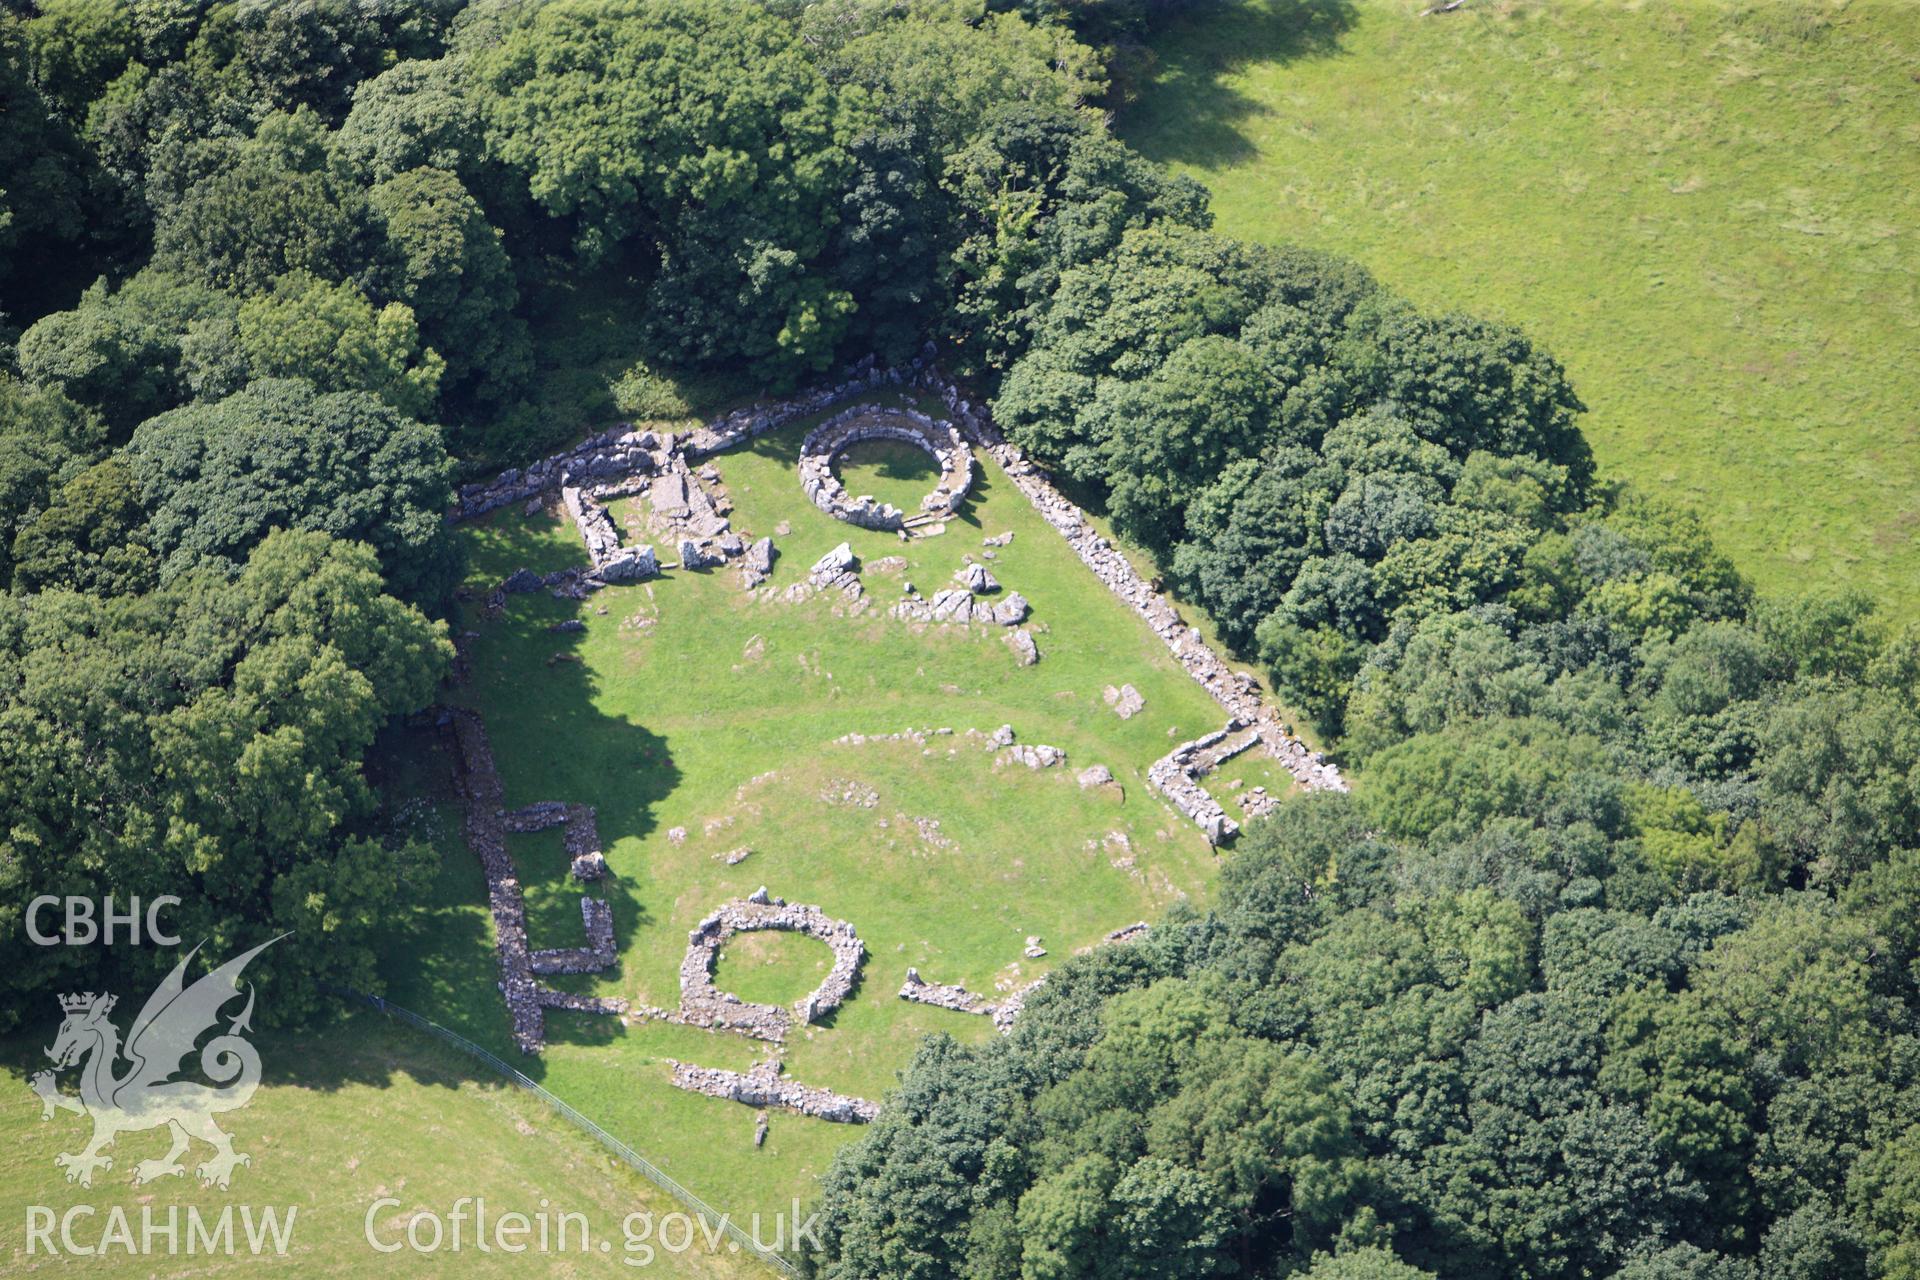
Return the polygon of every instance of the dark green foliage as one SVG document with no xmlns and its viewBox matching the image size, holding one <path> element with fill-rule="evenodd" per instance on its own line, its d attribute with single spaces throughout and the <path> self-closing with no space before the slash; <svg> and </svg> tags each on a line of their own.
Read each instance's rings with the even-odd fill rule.
<svg viewBox="0 0 1920 1280">
<path fill-rule="evenodd" d="M 366 270 L 375 254 L 365 194 L 330 154 L 330 137 L 310 111 L 269 117 L 251 138 L 241 142 L 213 138 L 190 152 L 176 192 L 157 202 L 154 261 L 170 270 L 236 293 L 255 293 L 289 272 L 304 272 L 334 282 Z"/>
<path fill-rule="evenodd" d="M 104 432 L 98 420 L 55 390 L 25 385 L 12 378 L 0 376 L 0 586 L 10 581 L 14 566 L 12 548 L 17 532 L 45 508 L 52 497 L 103 441 Z"/>
<path fill-rule="evenodd" d="M 125 458 L 115 454 L 76 475 L 48 498 L 48 506 L 30 521 L 22 523 L 12 545 L 13 576 L 16 587 L 30 591 L 54 587 L 104 595 L 132 594 L 151 588 L 158 575 L 158 561 L 146 539 L 138 484 Z"/>
<path fill-rule="evenodd" d="M 415 167 L 370 188 L 369 202 L 381 225 L 392 259 L 381 288 L 384 296 L 404 300 L 419 322 L 421 341 L 447 361 L 440 392 L 452 405 L 496 406 L 524 392 L 532 374 L 532 355 L 525 322 L 514 313 L 519 294 L 513 268 L 482 208 L 450 171 Z"/>
<path fill-rule="evenodd" d="M 450 469 L 437 428 L 410 421 L 371 396 L 360 392 L 316 393 L 310 383 L 267 379 L 221 401 L 195 404 L 154 418 L 137 429 L 126 453 L 149 516 L 147 536 L 169 581 L 212 559 L 237 567 L 274 528 L 318 529 L 338 537 L 366 540 L 378 553 L 383 571 L 398 592 L 429 604 L 440 600 L 457 571 L 454 547 L 441 515 L 451 500 Z"/>
<path fill-rule="evenodd" d="M 320 1006 L 315 982 L 378 983 L 372 957 L 380 921 L 406 892 L 422 888 L 432 852 L 420 846 L 385 847 L 376 837 L 374 798 L 361 773 L 359 758 L 387 717 L 425 704 L 451 655 L 442 628 L 387 595 L 371 550 L 317 533 L 276 533 L 257 546 L 238 575 L 192 572 L 155 592 L 112 599 L 60 590 L 0 599 L 0 782 L 10 825 L 0 843 L 8 890 L 0 908 L 6 1016 L 10 1022 L 51 990 L 104 977 L 151 983 L 176 957 L 159 948 L 34 947 L 21 920 L 30 887 L 36 892 L 182 897 L 171 922 L 185 938 L 208 939 L 223 954 L 293 929 L 295 937 L 260 961 L 277 994 L 262 1014 L 275 1021 L 298 1021 Z"/>
<path fill-rule="evenodd" d="M 1307 255 L 1260 250 L 1163 225 L 1127 234 L 1110 253 L 1062 271 L 1032 326 L 1032 349 L 1009 370 L 995 408 L 1016 439 L 1106 495 L 1116 526 L 1151 549 L 1181 587 L 1219 618 L 1228 641 L 1258 653 L 1282 693 L 1330 731 L 1340 729 L 1361 668 L 1391 628 L 1508 597 L 1559 616 L 1566 602 L 1536 585 L 1528 554 L 1584 501 L 1592 466 L 1572 420 L 1579 407 L 1558 365 L 1515 332 L 1456 317 L 1426 318 L 1378 292 L 1360 272 Z M 1624 596 L 1609 607 L 1627 611 L 1639 600 Z"/>
<path fill-rule="evenodd" d="M 383 182 L 415 169 L 436 168 L 458 174 L 470 172 L 478 165 L 482 148 L 478 110 L 468 93 L 460 64 L 452 59 L 402 61 L 358 87 L 351 110 L 339 130 L 339 146 L 343 155 L 375 181 Z"/>
<path fill-rule="evenodd" d="M 567 221 L 583 265 L 637 270 L 653 278 L 646 309 L 666 355 L 683 362 L 743 358 L 770 373 L 823 369 L 846 326 L 854 300 L 833 284 L 821 261 L 851 165 L 845 147 L 853 128 L 848 107 L 790 39 L 789 26 L 754 7 L 707 0 L 628 5 L 578 4 L 560 0 L 513 27 L 478 61 L 490 147 L 505 163 L 521 172 L 535 201 L 551 216 Z"/>
<path fill-rule="evenodd" d="M 76 94 L 82 106 L 99 62 L 112 59 L 110 48 L 97 53 L 84 48 L 96 42 L 94 31 L 76 32 L 74 58 L 65 59 L 63 41 L 40 39 L 39 23 L 24 23 L 11 12 L 0 12 L 0 312 L 21 323 L 69 302 L 74 292 L 101 269 L 103 258 L 117 256 L 124 233 L 120 196 L 78 135 L 78 120 L 72 113 Z M 111 34 L 100 42 L 112 46 Z"/>
<path fill-rule="evenodd" d="M 231 326 L 238 305 L 232 297 L 200 283 L 149 268 L 114 290 L 102 279 L 88 289 L 74 309 L 47 316 L 23 334 L 19 346 L 20 369 L 30 381 L 54 388 L 99 414 L 120 440 L 145 418 L 180 405 L 199 391 L 206 364 L 218 363 L 200 358 L 210 345 L 204 340 Z"/>
</svg>

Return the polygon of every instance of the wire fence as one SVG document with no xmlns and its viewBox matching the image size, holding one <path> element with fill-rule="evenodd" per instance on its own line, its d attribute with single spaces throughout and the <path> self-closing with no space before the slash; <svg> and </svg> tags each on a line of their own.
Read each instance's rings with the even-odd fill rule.
<svg viewBox="0 0 1920 1280">
<path fill-rule="evenodd" d="M 329 985 L 324 988 L 334 995 L 364 1003 L 392 1018 L 433 1034 L 464 1053 L 486 1064 L 513 1084 L 533 1094 L 602 1145 L 633 1170 L 675 1198 L 711 1229 L 718 1229 L 735 1245 L 786 1276 L 797 1277 L 801 1274 L 789 1259 L 761 1245 L 728 1215 L 718 1211 L 642 1155 L 506 1061 L 476 1043 L 412 1011 L 377 996 Z"/>
</svg>

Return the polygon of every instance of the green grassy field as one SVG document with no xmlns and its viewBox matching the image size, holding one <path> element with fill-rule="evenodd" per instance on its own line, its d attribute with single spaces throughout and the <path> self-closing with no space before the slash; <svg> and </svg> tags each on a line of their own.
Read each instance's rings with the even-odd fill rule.
<svg viewBox="0 0 1920 1280">
<path fill-rule="evenodd" d="M 1428 0 L 1245 0 L 1177 26 L 1157 42 L 1159 78 L 1119 123 L 1130 143 L 1210 185 L 1221 231 L 1258 240 L 1298 242 L 1351 256 L 1424 306 L 1484 314 L 1517 323 L 1561 355 L 1590 411 L 1584 425 L 1608 473 L 1697 507 L 1738 562 L 1766 589 L 1860 587 L 1911 618 L 1920 598 L 1920 243 L 1920 6 L 1902 3 L 1594 3 L 1473 0 L 1455 13 L 1418 17 Z"/>
<path fill-rule="evenodd" d="M 737 1277 L 770 1273 L 728 1251 L 656 1252 L 649 1266 L 629 1268 L 623 1224 L 630 1213 L 651 1213 L 657 1223 L 680 1206 L 531 1096 L 488 1076 L 464 1056 L 373 1014 L 357 1014 L 341 1024 L 301 1033 L 257 1036 L 265 1071 L 260 1091 L 224 1124 L 253 1163 L 236 1171 L 229 1191 L 201 1188 L 189 1174 L 136 1188 L 129 1183 L 136 1161 L 165 1154 L 163 1134 L 123 1134 L 111 1150 L 116 1162 L 87 1189 L 65 1182 L 53 1156 L 80 1148 L 89 1129 L 81 1118 L 63 1111 L 44 1123 L 25 1077 L 45 1064 L 37 1048 L 50 1037 L 15 1036 L 0 1046 L 0 1270 L 8 1275 L 209 1276 L 254 1267 L 300 1276 L 504 1276 L 536 1269 L 555 1276 Z M 124 1209 L 137 1233 L 144 1209 L 161 1222 L 175 1208 L 183 1225 L 190 1206 L 210 1221 L 227 1205 L 296 1209 L 286 1256 L 129 1256 L 120 1248 L 92 1257 L 28 1256 L 24 1225 L 27 1206 L 42 1206 L 60 1215 L 81 1204 L 95 1206 L 96 1217 L 74 1219 L 76 1243 L 98 1244 L 112 1208 Z M 447 1221 L 459 1197 L 482 1197 L 491 1213 L 583 1213 L 591 1233 L 588 1250 L 530 1256 L 476 1251 L 469 1225 L 461 1251 L 416 1252 L 380 1253 L 366 1242 L 367 1213 L 379 1199 L 401 1200 L 375 1218 L 374 1234 L 384 1245 L 402 1239 L 409 1217 L 423 1211 Z"/>
<path fill-rule="evenodd" d="M 803 422 L 715 460 L 735 504 L 735 529 L 774 536 L 780 553 L 770 587 L 782 591 L 841 540 L 860 555 L 873 608 L 854 617 L 837 596 L 796 603 L 747 596 L 734 569 L 681 572 L 572 604 L 543 594 L 515 597 L 495 622 L 470 607 L 456 625 L 473 630 L 470 682 L 454 695 L 484 713 L 511 806 L 553 799 L 596 804 L 622 961 L 616 973 L 577 981 L 577 988 L 672 1008 L 688 928 L 722 901 L 761 886 L 854 923 L 870 950 L 860 985 L 849 1003 L 784 1046 L 787 1073 L 805 1082 L 878 1099 L 928 1032 L 987 1037 L 987 1021 L 898 1000 L 907 967 L 987 993 L 1022 983 L 1117 927 L 1156 916 L 1175 897 L 1206 900 L 1216 860 L 1198 833 L 1145 787 L 1144 769 L 1176 741 L 1218 726 L 1223 715 L 1138 618 L 1107 593 L 989 460 L 961 517 L 941 536 L 906 541 L 835 522 L 806 501 L 794 468 Z M 765 1147 L 753 1146 L 753 1111 L 671 1088 L 669 1057 L 744 1070 L 767 1051 L 759 1042 L 656 1022 L 550 1014 L 548 1049 L 527 1070 L 718 1206 L 738 1213 L 781 1208 L 801 1196 L 855 1129 L 776 1112 Z M 394 999 L 509 1054 L 479 870 L 463 844 L 443 760 L 430 751 L 400 749 L 388 766 L 399 789 L 442 798 L 437 824 L 445 857 L 435 904 L 419 915 L 391 975 Z M 1005 588 L 1028 596 L 1042 661 L 1023 669 L 995 630 L 913 625 L 884 616 L 909 580 L 931 595 L 990 534 L 1015 533 L 990 564 Z M 513 509 L 463 529 L 478 593 L 516 568 L 578 564 L 585 554 L 570 523 Z M 720 983 L 746 998 L 789 1001 L 813 987 L 829 958 L 826 947 L 803 938 L 739 937 L 719 961 Z M 558 844 L 544 835 L 512 837 L 527 885 L 533 946 L 579 945 L 577 891 L 568 890 Z M 915 507 L 933 475 L 908 455 L 863 449 L 846 459 L 849 486 Z M 1065 748 L 1068 768 L 999 768 L 979 737 L 1005 722 L 1025 741 Z M 1102 700 L 1103 686 L 1128 682 L 1143 692 L 1146 710 L 1124 722 Z M 1266 762 L 1243 761 L 1232 776 L 1283 790 L 1287 780 Z M 837 743 L 842 735 L 954 729 L 914 742 Z M 1119 786 L 1082 790 L 1074 773 L 1096 762 L 1112 769 Z M 1027 936 L 1040 936 L 1049 957 L 1023 958 Z M 585 633 L 553 633 L 551 624 L 578 616 Z"/>
</svg>

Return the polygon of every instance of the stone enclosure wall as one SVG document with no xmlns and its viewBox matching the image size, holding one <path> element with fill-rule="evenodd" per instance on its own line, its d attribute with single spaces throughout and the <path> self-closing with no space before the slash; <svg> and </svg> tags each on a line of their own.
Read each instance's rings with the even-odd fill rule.
<svg viewBox="0 0 1920 1280">
<path fill-rule="evenodd" d="M 465 804 L 464 834 L 486 878 L 500 973 L 499 986 L 508 1008 L 513 1039 L 524 1053 L 537 1053 L 544 1044 L 544 1009 L 556 1008 L 615 1015 L 627 1012 L 627 1002 L 556 991 L 534 980 L 537 974 L 596 972 L 610 967 L 616 960 L 611 912 L 605 901 L 583 896 L 582 909 L 588 947 L 581 949 L 533 951 L 528 944 L 524 901 L 517 870 L 505 846 L 507 832 L 540 830 L 559 824 L 580 825 L 579 842 L 599 845 L 591 808 L 548 803 L 508 813 L 501 807 L 502 787 L 481 718 L 469 710 L 455 709 L 443 713 L 443 723 L 453 737 L 456 776 Z"/>
<path fill-rule="evenodd" d="M 857 405 L 812 428 L 803 441 L 798 465 L 802 487 L 811 501 L 828 515 L 863 528 L 894 531 L 921 521 L 889 504 L 876 502 L 870 495 L 849 496 L 833 467 L 848 447 L 863 440 L 888 439 L 910 444 L 928 453 L 940 469 L 940 479 L 921 503 L 922 518 L 946 519 L 957 510 L 971 484 L 973 457 L 955 426 L 910 409 L 881 409 Z"/>
<path fill-rule="evenodd" d="M 817 906 L 791 904 L 769 895 L 764 887 L 748 898 L 727 902 L 699 922 L 689 934 L 688 948 L 680 968 L 680 1008 L 670 1019 L 685 1024 L 732 1031 L 773 1042 L 783 1041 L 796 1023 L 807 1025 L 839 1006 L 852 991 L 866 950 L 852 925 L 829 917 Z M 820 940 L 834 952 L 834 963 L 820 986 L 788 1008 L 748 1002 L 718 988 L 713 979 L 720 950 L 735 933 L 767 929 L 797 932 Z"/>
<path fill-rule="evenodd" d="M 589 568 L 542 575 L 521 570 L 498 586 L 488 604 L 497 605 L 510 592 L 546 589 L 567 597 L 650 577 L 664 566 L 652 545 L 627 546 L 606 504 L 626 495 L 643 499 L 652 525 L 689 569 L 740 561 L 749 587 L 766 577 L 776 552 L 769 537 L 749 545 L 732 529 L 718 473 L 702 461 L 835 404 L 889 386 L 910 386 L 942 397 L 951 421 L 899 409 L 852 408 L 810 431 L 802 451 L 801 482 L 822 510 L 863 527 L 897 529 L 952 514 L 971 486 L 972 448 L 985 449 L 1099 581 L 1144 619 L 1181 665 L 1227 713 L 1224 728 L 1179 746 L 1148 768 L 1149 781 L 1216 844 L 1238 828 L 1198 780 L 1231 754 L 1260 745 L 1306 789 L 1347 789 L 1337 767 L 1296 739 L 1252 678 L 1233 670 L 1023 453 L 922 356 L 905 369 L 883 369 L 869 357 L 839 382 L 788 400 L 742 409 L 683 433 L 622 428 L 597 434 L 570 450 L 460 490 L 449 520 L 471 519 L 512 503 L 543 506 L 557 496 L 588 548 Z M 865 949 L 850 926 L 812 909 L 758 896 L 723 906 L 694 929 L 683 966 L 681 1009 L 647 1013 L 775 1041 L 839 1004 L 853 987 Z M 563 824 L 574 875 L 585 881 L 607 873 L 586 806 L 538 806 L 506 814 L 483 729 L 470 712 L 453 712 L 451 721 L 467 803 L 467 837 L 486 873 L 499 947 L 502 987 L 519 1047 L 533 1053 L 542 1042 L 545 1007 L 623 1013 L 624 1003 L 557 992 L 535 981 L 535 974 L 596 971 L 615 963 L 612 916 L 604 900 L 582 898 L 585 947 L 534 952 L 528 947 L 517 873 L 505 850 L 505 832 Z M 713 986 L 713 963 L 726 936 L 747 928 L 791 928 L 823 939 L 837 957 L 827 983 L 792 1009 L 743 1003 Z M 915 515 L 848 495 L 831 470 L 835 457 L 858 438 L 902 439 L 928 450 L 941 465 L 941 480 Z M 676 1065 L 676 1084 L 758 1105 L 774 1105 L 855 1120 L 871 1118 L 872 1103 L 807 1088 L 782 1078 L 777 1061 L 746 1076 Z M 1016 592 L 988 601 L 999 587 L 983 569 L 974 581 L 902 602 L 891 611 L 906 621 L 979 623 L 1012 628 L 1025 619 L 1028 604 Z M 995 1002 L 911 976 L 901 996 L 991 1016 L 1006 1029 L 1031 985 Z M 810 576 L 812 590 L 838 589 L 861 604 L 857 569 L 829 554 Z"/>
<path fill-rule="evenodd" d="M 768 1058 L 745 1073 L 704 1067 L 669 1059 L 673 1067 L 673 1085 L 686 1090 L 755 1107 L 779 1107 L 824 1120 L 843 1123 L 868 1123 L 879 1115 L 878 1103 L 816 1087 L 806 1086 L 783 1076 L 783 1063 L 777 1058 Z M 763 1137 L 763 1130 L 756 1135 L 756 1143 Z"/>
</svg>

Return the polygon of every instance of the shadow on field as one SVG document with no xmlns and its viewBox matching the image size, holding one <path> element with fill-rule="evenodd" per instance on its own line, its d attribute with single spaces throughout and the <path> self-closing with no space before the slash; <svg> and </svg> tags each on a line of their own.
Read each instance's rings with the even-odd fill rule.
<svg viewBox="0 0 1920 1280">
<path fill-rule="evenodd" d="M 616 941 L 647 923 L 648 915 L 640 886 L 647 869 L 627 861 L 634 846 L 656 829 L 655 808 L 682 780 L 665 737 L 602 709 L 596 677 L 580 653 L 585 633 L 554 629 L 592 611 L 645 615 L 647 599 L 637 592 L 609 590 L 581 602 L 556 599 L 544 590 L 508 597 L 503 614 L 489 618 L 479 606 L 482 590 L 458 609 L 453 629 L 472 631 L 465 683 L 442 690 L 443 699 L 461 705 L 486 708 L 484 722 L 508 810 L 542 802 L 593 803 L 599 841 L 612 875 L 584 889 L 611 907 Z M 465 812 L 454 778 L 452 741 L 443 729 L 418 726 L 380 751 L 380 780 L 396 794 L 430 798 L 433 812 L 431 840 L 442 856 L 423 901 L 387 937 L 382 968 L 389 1000 L 485 1047 L 536 1081 L 546 1074 L 543 1060 L 514 1050 L 499 978 L 485 877 L 465 838 Z M 506 836 L 525 899 L 528 943 L 535 950 L 587 945 L 579 904 L 584 888 L 570 877 L 560 830 Z M 503 578 L 509 564 L 559 568 L 564 560 L 513 517 L 495 522 L 499 543 L 478 554 L 470 586 Z M 623 1033 L 619 1018 L 549 1010 L 545 1019 L 548 1044 L 599 1044 Z M 609 994 L 622 977 L 619 963 L 599 974 L 544 976 L 542 984 L 567 992 Z M 324 1089 L 334 1082 L 296 1061 L 285 1064 L 286 1082 Z M 354 1061 L 373 1070 L 349 1077 L 363 1083 L 381 1083 L 377 1057 Z M 473 1061 L 464 1078 L 494 1079 L 491 1070 Z"/>
<path fill-rule="evenodd" d="M 1142 99 L 1124 113 L 1121 131 L 1136 148 L 1157 162 L 1215 167 L 1253 160 L 1258 149 L 1240 133 L 1240 122 L 1269 109 L 1224 83 L 1224 79 L 1249 63 L 1280 64 L 1339 53 L 1341 36 L 1352 26 L 1358 13 L 1352 0 L 1235 0 L 1225 5 L 1198 6 L 1170 25 L 1156 42 L 1159 65 Z"/>
</svg>

